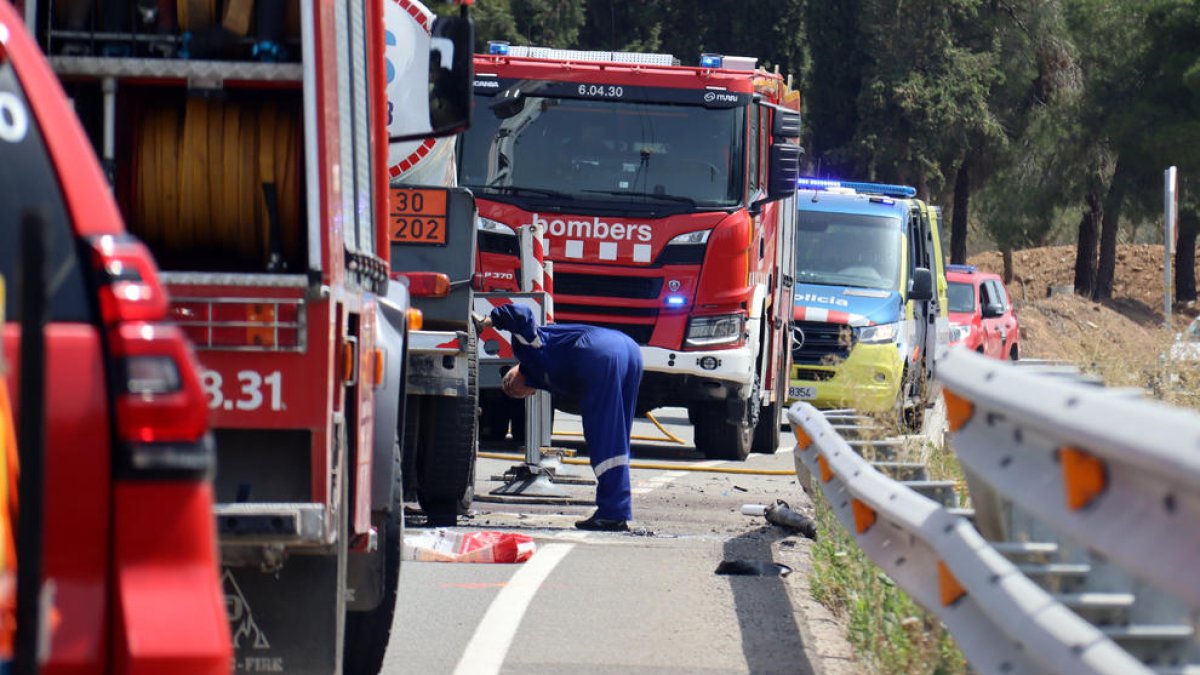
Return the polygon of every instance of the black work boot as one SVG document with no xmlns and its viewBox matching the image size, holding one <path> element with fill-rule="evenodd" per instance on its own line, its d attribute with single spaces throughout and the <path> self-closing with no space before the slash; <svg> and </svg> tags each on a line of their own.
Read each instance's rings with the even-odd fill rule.
<svg viewBox="0 0 1200 675">
<path fill-rule="evenodd" d="M 626 521 L 600 518 L 594 513 L 593 515 L 584 520 L 577 521 L 574 526 L 578 529 L 592 531 L 624 532 L 628 532 L 629 528 Z"/>
</svg>

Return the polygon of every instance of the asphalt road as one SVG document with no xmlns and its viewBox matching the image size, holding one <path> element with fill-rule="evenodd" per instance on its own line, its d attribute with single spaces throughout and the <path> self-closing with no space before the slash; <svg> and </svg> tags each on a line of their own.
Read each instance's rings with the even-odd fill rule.
<svg viewBox="0 0 1200 675">
<path fill-rule="evenodd" d="M 688 471 L 707 466 L 793 471 L 792 436 L 781 432 L 781 450 L 774 455 L 753 455 L 745 462 L 708 462 L 691 447 L 691 429 L 683 410 L 669 409 L 655 415 L 666 428 L 687 443 L 635 440 L 633 459 L 678 464 L 679 470 L 633 469 L 634 515 L 631 533 L 591 533 L 574 530 L 573 522 L 591 513 L 592 486 L 567 485 L 571 504 L 520 503 L 487 495 L 502 483 L 494 480 L 515 462 L 481 458 L 477 468 L 477 499 L 472 517 L 460 519 L 460 530 L 518 531 L 534 536 L 538 549 L 529 562 L 515 565 L 403 562 L 399 604 L 384 673 L 812 673 L 816 645 L 806 616 L 808 539 L 741 513 L 741 505 L 784 499 L 800 511 L 809 507 L 794 475 L 753 475 Z M 787 576 L 730 576 L 714 574 L 723 560 L 777 561 L 796 568 Z M 582 448 L 581 439 L 558 432 L 579 432 L 578 418 L 559 413 L 555 422 L 555 446 Z M 638 419 L 634 436 L 664 437 L 649 421 Z M 410 535 L 419 531 L 420 516 L 412 517 L 407 528 Z M 587 466 L 568 466 L 582 477 L 592 476 Z"/>
</svg>

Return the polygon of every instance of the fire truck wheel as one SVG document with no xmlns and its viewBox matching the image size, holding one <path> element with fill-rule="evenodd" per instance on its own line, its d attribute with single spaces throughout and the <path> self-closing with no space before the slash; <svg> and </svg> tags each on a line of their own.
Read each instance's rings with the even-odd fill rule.
<svg viewBox="0 0 1200 675">
<path fill-rule="evenodd" d="M 744 461 L 751 450 L 754 433 L 754 427 L 746 418 L 732 424 L 727 419 L 728 415 L 726 402 L 721 401 L 692 404 L 696 409 L 694 428 L 695 446 L 707 459 Z"/>
<path fill-rule="evenodd" d="M 401 567 L 401 547 L 404 534 L 404 516 L 402 467 L 403 463 L 399 437 L 397 436 L 393 454 L 394 472 L 394 488 L 390 512 L 376 514 L 373 519 L 381 537 L 379 545 L 383 556 L 383 569 L 384 591 L 379 605 L 371 610 L 346 613 L 345 636 L 345 650 L 343 660 L 343 668 L 345 675 L 373 675 L 381 671 L 385 652 L 390 638 L 397 598 L 399 574 Z"/>
<path fill-rule="evenodd" d="M 433 396 L 425 397 L 427 405 L 423 417 L 421 434 L 425 441 L 421 446 L 421 454 L 417 457 L 418 485 L 418 501 L 427 518 L 427 526 L 454 526 L 465 501 L 468 509 L 474 495 L 473 479 L 478 439 L 478 417 L 476 413 L 478 398 L 475 335 L 469 334 L 466 352 L 468 360 L 468 395 L 455 397 Z"/>
<path fill-rule="evenodd" d="M 778 450 L 780 431 L 780 418 L 781 410 L 777 401 L 761 409 L 758 421 L 755 427 L 752 452 L 762 454 L 773 454 Z"/>
</svg>

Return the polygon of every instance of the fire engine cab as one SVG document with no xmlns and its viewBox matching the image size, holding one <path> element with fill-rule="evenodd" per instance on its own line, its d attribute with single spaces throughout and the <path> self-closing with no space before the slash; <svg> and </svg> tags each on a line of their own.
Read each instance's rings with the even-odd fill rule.
<svg viewBox="0 0 1200 675">
<path fill-rule="evenodd" d="M 780 75 L 757 68 L 755 58 L 705 54 L 695 67 L 683 66 L 671 55 L 572 51 L 490 43 L 489 53 L 475 56 L 476 120 L 461 142 L 459 180 L 477 195 L 480 291 L 517 291 L 522 274 L 517 232 L 530 227 L 544 233 L 554 276 L 545 283 L 554 300 L 554 320 L 605 326 L 625 332 L 642 347 L 645 370 L 638 405 L 639 414 L 661 406 L 686 406 L 695 428 L 696 447 L 712 458 L 744 459 L 751 450 L 773 452 L 777 446 L 779 417 L 786 393 L 789 353 L 795 187 L 801 149 L 796 142 L 800 132 L 799 96 Z M 496 389 L 502 368 L 481 366 L 481 397 L 485 420 L 504 399 Z"/>
</svg>

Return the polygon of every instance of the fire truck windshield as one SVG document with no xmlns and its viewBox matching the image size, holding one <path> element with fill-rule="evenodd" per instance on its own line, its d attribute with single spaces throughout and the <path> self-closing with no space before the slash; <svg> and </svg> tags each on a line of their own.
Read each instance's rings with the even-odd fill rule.
<svg viewBox="0 0 1200 675">
<path fill-rule="evenodd" d="M 461 142 L 460 183 L 482 194 L 509 194 L 535 199 L 569 198 L 622 206 L 685 209 L 733 207 L 742 202 L 745 107 L 707 108 L 700 105 L 526 96 L 516 108 L 502 111 L 491 105 L 496 97 L 477 94 L 475 120 Z"/>
<path fill-rule="evenodd" d="M 796 278 L 801 283 L 894 290 L 898 287 L 901 250 L 901 226 L 899 218 L 800 210 L 796 240 L 797 261 Z"/>
</svg>

